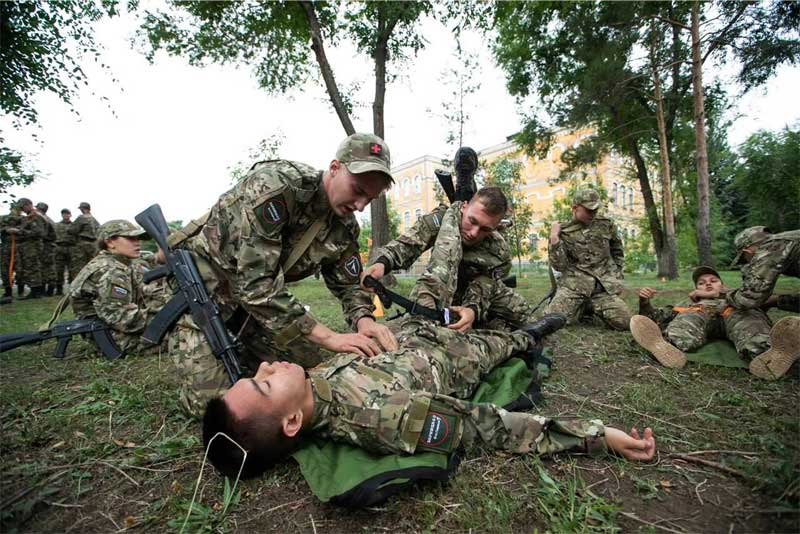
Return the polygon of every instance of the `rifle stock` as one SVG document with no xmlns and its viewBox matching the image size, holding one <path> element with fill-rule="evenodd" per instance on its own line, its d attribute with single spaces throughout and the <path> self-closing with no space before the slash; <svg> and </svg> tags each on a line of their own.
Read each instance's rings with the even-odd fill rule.
<svg viewBox="0 0 800 534">
<path fill-rule="evenodd" d="M 119 349 L 109 331 L 109 326 L 98 318 L 89 318 L 58 322 L 52 325 L 49 329 L 37 332 L 17 333 L 0 336 L 0 353 L 25 345 L 34 344 L 51 339 L 57 339 L 56 345 L 53 356 L 62 360 L 66 354 L 66 350 L 73 335 L 91 334 L 96 344 L 106 358 L 112 360 L 122 357 L 124 353 Z"/>
</svg>

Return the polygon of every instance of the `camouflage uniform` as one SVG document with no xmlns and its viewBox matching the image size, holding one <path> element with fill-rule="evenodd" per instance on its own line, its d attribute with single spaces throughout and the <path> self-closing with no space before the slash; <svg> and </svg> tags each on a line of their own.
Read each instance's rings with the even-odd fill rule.
<svg viewBox="0 0 800 534">
<path fill-rule="evenodd" d="M 58 280 L 56 272 L 56 247 L 57 237 L 55 223 L 44 211 L 39 211 L 40 216 L 47 222 L 45 229 L 45 235 L 42 242 L 42 272 L 43 282 L 53 287 L 58 284 L 63 283 L 63 274 L 61 282 Z M 52 295 L 52 289 L 47 292 Z"/>
<path fill-rule="evenodd" d="M 384 264 L 386 273 L 398 269 L 407 269 L 426 250 L 431 249 L 431 258 L 427 269 L 420 279 L 412 296 L 422 304 L 430 307 L 456 305 L 470 307 L 476 312 L 475 327 L 513 329 L 532 321 L 532 310 L 526 300 L 502 282 L 511 270 L 511 259 L 508 246 L 502 235 L 497 230 L 472 247 L 463 244 L 460 231 L 462 202 L 458 201 L 450 207 L 442 205 L 423 217 L 407 232 L 380 249 L 376 262 Z"/>
<path fill-rule="evenodd" d="M 69 227 L 69 233 L 76 239 L 76 243 L 73 249 L 71 271 L 76 272 L 83 268 L 97 253 L 97 231 L 99 224 L 97 220 L 90 214 L 85 214 L 81 213 Z"/>
<path fill-rule="evenodd" d="M 404 317 L 399 338 L 401 349 L 369 358 L 363 358 L 353 354 L 341 354 L 309 371 L 314 401 L 310 432 L 321 437 L 346 442 L 376 453 L 413 453 L 417 451 L 451 452 L 461 445 L 479 444 L 518 453 L 547 454 L 565 450 L 592 451 L 605 448 L 604 427 L 600 421 L 559 420 L 522 412 L 509 412 L 495 405 L 472 403 L 461 399 L 472 395 L 483 377 L 494 367 L 515 353 L 529 349 L 528 334 L 481 330 L 465 334 L 439 327 L 415 317 Z"/>
<path fill-rule="evenodd" d="M 742 267 L 742 287 L 727 293 L 726 298 L 728 304 L 740 310 L 755 309 L 765 303 L 772 293 L 778 278 L 782 274 L 800 278 L 800 229 L 772 235 L 762 226 L 745 229 L 735 239 L 735 247 L 740 251 L 733 263 L 737 263 L 742 255 L 741 250 L 752 245 L 758 245 L 756 252 L 746 265 Z M 800 312 L 797 308 L 783 305 L 779 296 L 778 307 L 789 311 Z M 800 299 L 800 294 L 794 298 Z"/>
<path fill-rule="evenodd" d="M 140 353 L 154 348 L 140 339 L 149 319 L 164 303 L 166 293 L 163 289 L 163 282 L 145 285 L 142 278 L 146 271 L 156 266 L 155 255 L 148 253 L 134 259 L 115 254 L 107 250 L 101 250 L 78 274 L 71 285 L 69 295 L 72 308 L 77 318 L 97 317 L 107 323 L 112 329 L 112 336 L 121 350 L 126 353 Z M 106 223 L 100 227 L 100 234 L 113 223 L 122 223 L 111 229 L 116 232 L 107 238 L 117 235 L 144 236 L 144 231 L 129 222 L 117 220 Z"/>
<path fill-rule="evenodd" d="M 322 172 L 301 163 L 279 160 L 256 163 L 240 183 L 221 196 L 207 216 L 188 226 L 171 241 L 192 252 L 210 295 L 227 321 L 237 311 L 249 316 L 241 325 L 229 326 L 234 333 L 245 328 L 240 337 L 244 344 L 243 356 L 252 368 L 260 360 L 288 359 L 308 368 L 321 361 L 319 347 L 304 338 L 317 322 L 302 303 L 290 293 L 287 284 L 311 276 L 319 269 L 327 287 L 340 302 L 347 322 L 353 329 L 361 318 L 374 316 L 370 295 L 358 287 L 361 268 L 357 239 L 359 228 L 353 214 L 339 218 L 332 210 L 322 184 Z M 181 378 L 181 403 L 189 413 L 200 415 L 209 399 L 220 394 L 229 385 L 224 370 L 213 355 L 201 332 L 187 318 L 170 337 L 170 349 Z M 285 271 L 283 267 L 292 250 L 315 221 L 323 222 L 317 235 L 295 264 Z"/>
<path fill-rule="evenodd" d="M 77 240 L 75 236 L 68 231 L 74 223 L 70 221 L 66 222 L 60 221 L 55 224 L 56 236 L 56 248 L 55 259 L 56 283 L 60 285 L 63 284 L 65 270 L 68 271 L 68 278 L 70 282 L 75 279 L 79 271 L 75 269 L 75 265 L 71 259 Z"/>
<path fill-rule="evenodd" d="M 22 225 L 23 218 L 15 210 L 10 213 L 0 217 L 0 239 L 2 239 L 0 246 L 0 266 L 3 286 L 7 297 L 11 297 L 11 289 L 13 282 L 13 274 L 9 278 L 9 268 L 11 267 L 12 239 L 15 240 L 14 250 L 15 254 L 14 263 L 15 269 L 18 273 L 20 269 L 19 258 L 19 254 L 17 249 L 16 238 L 4 231 L 9 228 L 18 228 Z"/>
<path fill-rule="evenodd" d="M 24 217 L 17 236 L 17 248 L 19 252 L 19 258 L 22 268 L 19 277 L 21 283 L 26 284 L 32 289 L 40 290 L 44 282 L 42 261 L 46 260 L 42 256 L 43 242 L 48 230 L 48 223 L 42 215 L 34 210 Z"/>
<path fill-rule="evenodd" d="M 615 223 L 608 218 L 596 217 L 588 225 L 576 220 L 562 225 L 558 242 L 549 246 L 549 255 L 551 267 L 562 274 L 555 296 L 543 313 L 561 313 L 567 316 L 574 323 L 588 304 L 609 327 L 619 330 L 627 330 L 631 315 L 625 303 L 621 298 L 624 260 L 623 248 Z M 599 206 L 599 197 L 594 190 L 582 190 L 577 193 L 574 203 L 588 205 Z"/>
<path fill-rule="evenodd" d="M 640 304 L 639 313 L 658 323 L 669 342 L 682 351 L 692 352 L 697 350 L 707 343 L 709 339 L 728 339 L 733 342 L 738 352 L 746 358 L 751 358 L 769 349 L 769 335 L 771 324 L 766 314 L 759 309 L 740 310 L 730 307 L 724 298 L 716 299 L 702 299 L 697 302 L 688 301 L 674 306 L 668 306 L 656 309 L 648 302 Z"/>
</svg>

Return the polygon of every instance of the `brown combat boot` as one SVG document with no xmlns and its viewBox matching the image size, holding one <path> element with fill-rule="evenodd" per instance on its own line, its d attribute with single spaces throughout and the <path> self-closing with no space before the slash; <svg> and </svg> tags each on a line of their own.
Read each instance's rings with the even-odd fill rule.
<svg viewBox="0 0 800 534">
<path fill-rule="evenodd" d="M 750 363 L 749 369 L 751 374 L 766 380 L 774 380 L 783 376 L 800 356 L 800 317 L 785 317 L 777 322 L 770 331 L 770 349 L 753 359 Z"/>
<path fill-rule="evenodd" d="M 665 340 L 659 327 L 655 322 L 647 317 L 640 315 L 635 315 L 631 318 L 630 325 L 630 330 L 634 338 L 638 344 L 650 353 L 665 367 L 678 369 L 684 367 L 687 361 L 686 357 L 683 352 Z"/>
</svg>

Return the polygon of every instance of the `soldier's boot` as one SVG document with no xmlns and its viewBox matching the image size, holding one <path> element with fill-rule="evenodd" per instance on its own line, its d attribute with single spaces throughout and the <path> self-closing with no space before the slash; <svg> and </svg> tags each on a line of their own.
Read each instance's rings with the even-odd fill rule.
<svg viewBox="0 0 800 534">
<path fill-rule="evenodd" d="M 23 283 L 18 283 L 17 286 L 17 294 L 18 298 L 22 298 L 24 294 L 25 288 L 25 284 Z"/>
<path fill-rule="evenodd" d="M 42 291 L 41 296 L 45 297 L 50 295 L 50 284 L 47 284 L 47 283 L 42 287 Z"/>
<path fill-rule="evenodd" d="M 62 296 L 63 294 L 63 285 L 61 284 L 57 284 L 55 287 L 55 292 L 54 294 L 58 296 Z"/>
<path fill-rule="evenodd" d="M 43 286 L 38 286 L 36 287 L 32 287 L 30 293 L 22 297 L 19 297 L 18 300 L 27 300 L 39 298 L 43 296 Z"/>
<path fill-rule="evenodd" d="M 56 286 L 57 285 L 50 283 L 52 284 L 48 284 L 46 293 L 48 297 L 53 296 L 55 292 Z"/>
<path fill-rule="evenodd" d="M 783 376 L 800 356 L 800 317 L 785 317 L 777 322 L 770 331 L 770 348 L 766 351 L 752 360 L 749 367 L 751 374 L 766 380 L 774 380 Z"/>
<path fill-rule="evenodd" d="M 11 303 L 13 299 L 12 294 L 12 287 L 10 286 L 5 286 L 4 289 L 4 296 L 0 298 L 0 305 L 9 304 Z"/>
<path fill-rule="evenodd" d="M 551 313 L 545 315 L 541 318 L 533 323 L 524 326 L 520 329 L 532 337 L 534 341 L 534 345 L 538 344 L 543 338 L 566 326 L 567 320 L 566 315 L 559 313 Z"/>
<path fill-rule="evenodd" d="M 470 201 L 476 190 L 476 185 L 474 179 L 478 166 L 478 158 L 477 154 L 472 148 L 466 147 L 460 147 L 454 157 L 454 165 L 456 173 L 455 201 L 463 200 Z"/>
<path fill-rule="evenodd" d="M 680 350 L 665 340 L 659 326 L 649 318 L 641 315 L 635 315 L 631 318 L 630 325 L 630 330 L 637 343 L 655 357 L 665 367 L 678 369 L 684 367 L 687 361 L 685 354 Z"/>
</svg>

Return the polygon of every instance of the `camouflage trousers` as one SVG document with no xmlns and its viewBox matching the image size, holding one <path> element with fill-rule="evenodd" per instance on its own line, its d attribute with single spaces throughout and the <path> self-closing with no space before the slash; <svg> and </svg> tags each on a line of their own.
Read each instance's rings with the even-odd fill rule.
<svg viewBox="0 0 800 534">
<path fill-rule="evenodd" d="M 74 266 L 71 258 L 73 245 L 57 245 L 55 253 L 55 284 L 64 284 L 65 272 L 67 273 L 69 282 L 71 282 L 77 275 L 78 271 L 74 271 Z"/>
<path fill-rule="evenodd" d="M 434 325 L 427 321 L 407 316 L 397 337 L 402 349 L 415 348 L 424 350 L 434 364 L 442 369 L 441 383 L 422 394 L 414 396 L 416 404 L 422 399 L 429 399 L 430 404 L 424 421 L 411 422 L 410 425 L 424 429 L 417 444 L 417 450 L 431 450 L 439 452 L 449 452 L 461 444 L 469 446 L 480 445 L 516 453 L 548 454 L 565 450 L 579 450 L 589 452 L 604 450 L 603 425 L 600 421 L 574 420 L 555 420 L 535 414 L 520 412 L 509 412 L 494 404 L 469 402 L 461 399 L 472 396 L 483 378 L 495 367 L 515 354 L 530 349 L 531 338 L 521 332 L 508 333 L 490 330 L 475 330 L 464 334 Z M 431 430 L 427 422 L 438 419 L 455 421 L 460 438 L 452 441 L 448 447 L 442 448 L 433 440 L 426 440 L 425 429 Z M 447 396 L 436 392 L 451 392 Z"/>
<path fill-rule="evenodd" d="M 427 307 L 462 305 L 466 287 L 459 288 L 458 271 L 463 255 L 462 243 L 459 225 L 460 212 L 448 210 L 442 220 L 441 227 L 434 245 L 431 250 L 431 256 L 425 271 L 418 280 L 410 296 L 411 299 Z M 474 327 L 481 328 L 513 330 L 532 321 L 532 309 L 525 299 L 499 280 L 486 276 L 480 276 L 470 288 L 482 294 L 472 294 L 484 304 L 486 311 Z"/>
<path fill-rule="evenodd" d="M 18 277 L 18 283 L 23 283 L 31 287 L 41 287 L 44 281 L 42 269 L 42 243 L 38 240 L 27 240 L 22 242 L 18 242 L 17 247 L 19 254 L 18 259 L 21 267 L 17 269 Z"/>
<path fill-rule="evenodd" d="M 2 282 L 4 287 L 11 287 L 13 282 L 13 271 L 10 279 L 9 272 L 11 265 L 11 244 L 10 239 L 8 239 L 1 244 L 0 245 L 0 269 L 2 269 Z M 19 271 L 19 254 L 15 243 L 15 252 L 14 271 Z"/>
<path fill-rule="evenodd" d="M 203 333 L 187 315 L 179 321 L 177 326 L 169 335 L 167 342 L 167 349 L 175 365 L 179 380 L 179 392 L 181 407 L 189 414 L 198 418 L 202 416 L 207 402 L 213 398 L 222 395 L 231 385 L 222 362 L 215 357 Z M 315 367 L 322 359 L 323 354 L 320 347 L 303 338 L 293 341 L 288 348 L 279 347 L 274 343 L 272 335 L 257 324 L 253 318 L 245 319 L 243 324 L 228 325 L 241 341 L 240 353 L 243 376 L 252 376 L 261 362 L 265 361 L 269 362 L 282 360 L 296 363 L 306 368 Z"/>
<path fill-rule="evenodd" d="M 77 274 L 98 252 L 97 244 L 94 240 L 81 239 L 72 247 L 71 258 L 70 271 Z"/>
<path fill-rule="evenodd" d="M 724 316 L 717 313 L 712 314 L 695 311 L 680 313 L 668 324 L 665 330 L 665 336 L 668 341 L 684 352 L 691 352 L 697 350 L 707 343 L 709 339 L 729 339 L 734 345 L 738 353 L 747 358 L 751 358 L 769 349 L 769 334 L 771 327 L 770 321 L 765 313 L 759 309 L 745 310 L 728 309 L 733 310 Z"/>
<path fill-rule="evenodd" d="M 48 284 L 59 284 L 56 271 L 56 246 L 54 242 L 44 242 L 42 245 L 42 271 L 43 283 Z"/>
<path fill-rule="evenodd" d="M 561 313 L 567 316 L 569 324 L 574 324 L 580 318 L 581 314 L 589 310 L 602 319 L 605 324 L 612 329 L 624 331 L 628 330 L 631 314 L 626 304 L 619 296 L 610 294 L 603 289 L 588 296 L 565 286 L 560 285 L 553 299 L 545 309 L 543 314 L 554 313 Z"/>
</svg>

